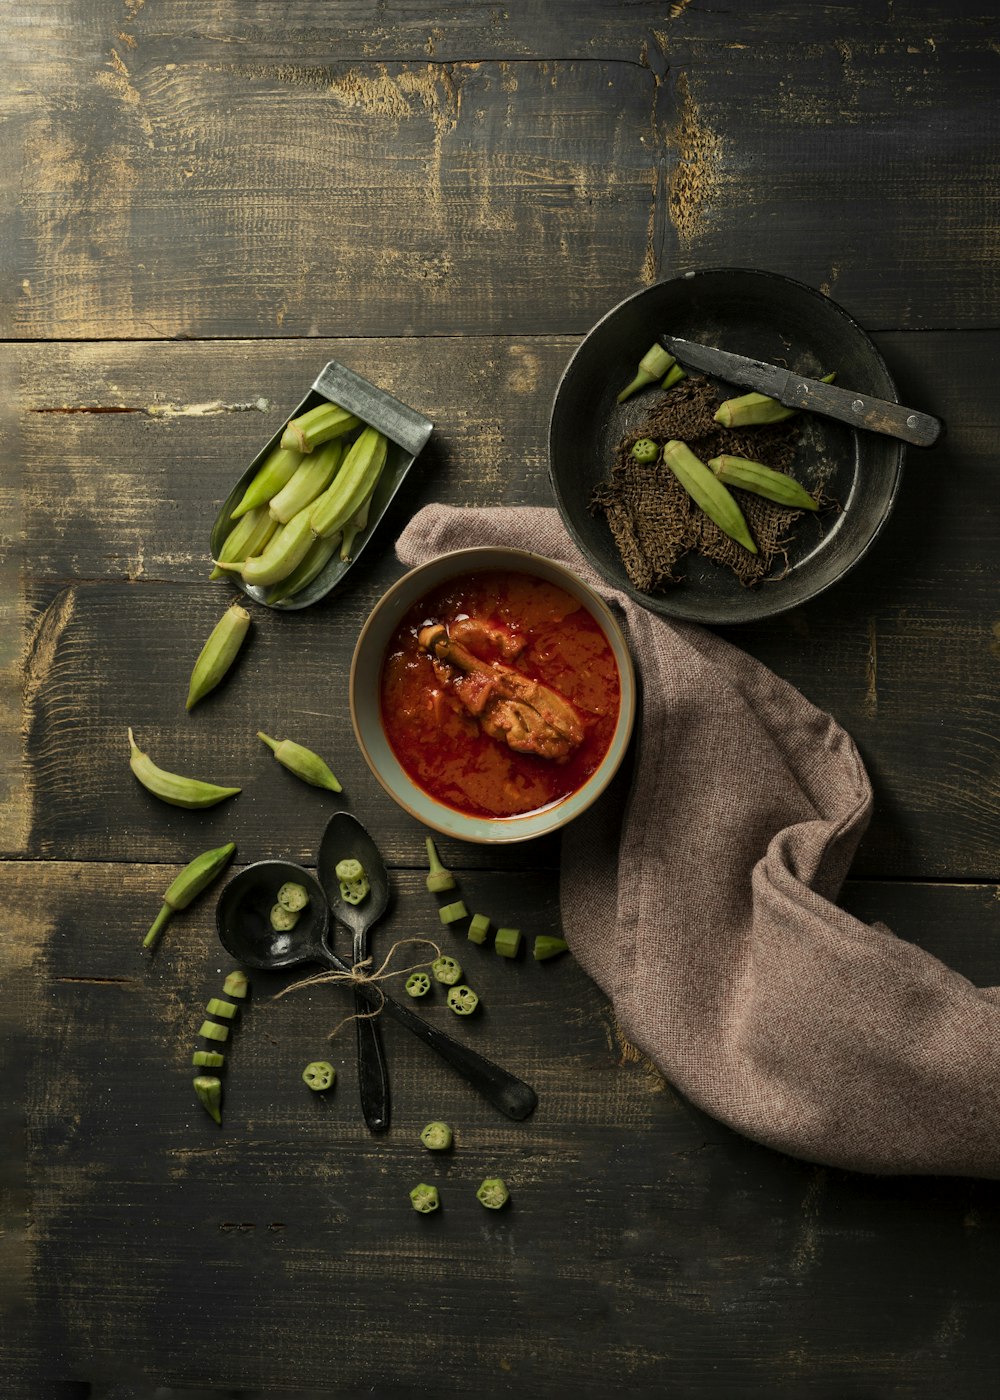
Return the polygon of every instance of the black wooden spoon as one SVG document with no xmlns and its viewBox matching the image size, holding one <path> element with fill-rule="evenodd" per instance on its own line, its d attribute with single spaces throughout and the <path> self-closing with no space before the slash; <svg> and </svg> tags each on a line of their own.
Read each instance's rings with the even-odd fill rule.
<svg viewBox="0 0 1000 1400">
<path fill-rule="evenodd" d="M 250 968 L 276 970 L 315 961 L 334 970 L 349 973 L 351 968 L 329 946 L 330 911 L 322 886 L 310 872 L 292 862 L 273 860 L 250 865 L 224 887 L 216 907 L 217 930 L 222 944 L 231 955 Z M 515 1121 L 528 1117 L 537 1105 L 537 1095 L 529 1085 L 423 1020 L 410 1007 L 386 995 L 382 1008 L 434 1049 L 497 1109 Z M 288 880 L 304 885 L 311 901 L 292 930 L 278 932 L 270 926 L 270 913 L 279 887 Z M 357 987 L 370 1007 L 381 1005 L 378 988 L 362 983 Z"/>
<path fill-rule="evenodd" d="M 353 937 L 353 963 L 357 965 L 369 957 L 369 932 L 387 909 L 390 891 L 387 871 L 377 847 L 362 823 L 352 813 L 341 811 L 333 814 L 326 827 L 320 846 L 317 872 L 334 917 L 348 928 Z M 390 1093 L 387 1067 L 378 1018 L 369 1016 L 369 1003 L 360 990 L 355 990 L 359 1089 L 363 1113 L 367 1125 L 372 1132 L 386 1132 L 390 1121 Z M 359 905 L 352 905 L 342 898 L 335 865 L 343 859 L 355 859 L 362 865 L 370 885 L 370 892 Z"/>
</svg>

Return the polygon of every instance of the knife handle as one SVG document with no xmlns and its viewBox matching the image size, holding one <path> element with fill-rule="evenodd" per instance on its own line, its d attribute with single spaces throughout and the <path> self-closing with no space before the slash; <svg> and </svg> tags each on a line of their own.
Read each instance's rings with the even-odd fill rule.
<svg viewBox="0 0 1000 1400">
<path fill-rule="evenodd" d="M 789 388 L 794 394 L 795 402 L 805 409 L 828 414 L 845 422 L 900 439 L 916 446 L 929 447 L 935 443 L 943 428 L 942 422 L 934 417 L 897 404 L 837 386 L 805 381 L 790 375 Z"/>
</svg>

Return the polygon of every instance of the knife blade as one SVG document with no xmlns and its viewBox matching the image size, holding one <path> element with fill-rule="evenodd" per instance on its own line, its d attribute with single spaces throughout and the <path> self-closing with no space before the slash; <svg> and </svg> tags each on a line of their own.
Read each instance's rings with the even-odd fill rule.
<svg viewBox="0 0 1000 1400">
<path fill-rule="evenodd" d="M 937 418 L 861 392 L 843 388 L 801 375 L 780 366 L 668 335 L 662 335 L 659 342 L 683 364 L 701 370 L 738 385 L 743 385 L 774 399 L 788 408 L 802 409 L 837 419 L 857 427 L 895 437 L 917 446 L 932 446 L 945 426 Z"/>
</svg>

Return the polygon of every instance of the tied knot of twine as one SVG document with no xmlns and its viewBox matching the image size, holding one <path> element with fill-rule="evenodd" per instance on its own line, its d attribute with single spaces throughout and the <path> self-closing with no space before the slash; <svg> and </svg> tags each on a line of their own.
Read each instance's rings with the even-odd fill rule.
<svg viewBox="0 0 1000 1400">
<path fill-rule="evenodd" d="M 421 945 L 433 949 L 434 958 L 441 958 L 441 948 L 432 940 L 421 937 L 408 937 L 394 942 L 379 967 L 372 972 L 374 958 L 370 956 L 342 970 L 332 970 L 310 976 L 293 983 L 276 994 L 275 1000 L 294 992 L 330 983 L 351 983 L 356 987 L 370 986 L 378 1001 L 372 1009 L 364 1012 L 357 1011 L 341 1019 L 328 1036 L 331 1040 L 346 1023 L 361 1019 L 374 1019 L 383 1013 L 387 997 L 380 983 L 395 977 L 401 977 L 431 966 L 433 959 L 412 963 L 394 970 L 389 969 L 394 956 L 400 948 L 410 945 Z"/>
</svg>

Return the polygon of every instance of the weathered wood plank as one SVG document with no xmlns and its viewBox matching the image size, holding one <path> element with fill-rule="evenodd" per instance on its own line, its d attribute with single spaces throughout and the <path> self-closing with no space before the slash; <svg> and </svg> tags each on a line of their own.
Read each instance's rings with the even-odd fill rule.
<svg viewBox="0 0 1000 1400">
<path fill-rule="evenodd" d="M 23 21 L 17 35 L 27 74 L 7 102 L 25 158 L 15 237 L 5 241 L 0 276 L 6 333 L 29 337 L 372 334 L 583 330 L 605 306 L 654 277 L 714 263 L 773 267 L 826 286 L 882 327 L 979 327 L 995 323 L 998 278 L 995 86 L 999 63 L 985 15 L 950 8 L 826 6 L 811 9 L 809 37 L 787 4 L 740 13 L 688 5 L 586 6 L 579 23 L 567 25 L 551 13 L 457 6 L 436 25 L 415 9 L 297 6 L 276 34 L 259 6 L 179 7 L 91 7 L 74 0 Z M 43 98 L 53 80 L 65 95 L 58 105 Z"/>
<path fill-rule="evenodd" d="M 4 832 L 7 853 L 101 858 L 119 853 L 124 828 L 140 835 L 147 859 L 182 859 L 194 832 L 240 831 L 250 853 L 271 855 L 278 825 L 289 853 L 302 859 L 314 853 L 324 800 L 303 803 L 252 736 L 274 724 L 326 748 L 359 811 L 368 817 L 393 860 L 413 864 L 419 833 L 371 781 L 350 737 L 346 704 L 346 663 L 363 618 L 400 569 L 387 545 L 409 512 L 430 499 L 477 504 L 546 504 L 545 435 L 548 403 L 572 340 L 473 341 L 117 346 L 112 367 L 101 346 L 18 347 L 22 375 L 23 491 L 29 584 L 24 605 L 33 634 L 27 698 L 29 768 L 12 755 L 12 783 L 24 770 L 35 799 Z M 971 878 L 997 875 L 996 703 L 996 513 L 992 511 L 994 416 L 991 380 L 995 335 L 879 336 L 905 399 L 943 415 L 950 431 L 933 454 L 911 453 L 897 510 L 869 559 L 840 586 L 796 613 L 729 635 L 837 716 L 856 737 L 875 778 L 879 810 L 856 867 L 861 874 Z M 190 665 L 230 591 L 205 581 L 207 524 L 242 464 L 272 431 L 326 358 L 339 356 L 377 378 L 437 421 L 436 439 L 386 524 L 386 551 L 363 557 L 341 595 L 293 618 L 259 612 L 255 638 L 232 682 L 187 718 L 180 711 Z M 123 734 L 130 722 L 164 765 L 247 777 L 248 791 L 235 805 L 191 817 L 156 808 L 137 788 L 124 765 Z M 262 411 L 204 413 L 204 405 L 252 403 L 268 400 Z M 469 848 L 454 858 L 481 864 L 483 853 Z"/>
<path fill-rule="evenodd" d="M 801 1164 L 738 1138 L 685 1103 L 619 1043 L 604 1000 L 573 963 L 509 965 L 478 948 L 466 959 L 488 1013 L 460 1032 L 537 1083 L 541 1107 L 528 1124 L 508 1125 L 396 1026 L 386 1026 L 397 1114 L 388 1139 L 367 1136 L 356 1106 L 353 1034 L 323 1039 L 346 999 L 333 988 L 271 999 L 283 979 L 259 978 L 228 1052 L 226 1124 L 220 1133 L 191 1100 L 187 1059 L 204 1002 L 227 966 L 213 941 L 210 898 L 174 921 L 154 961 L 139 956 L 137 943 L 166 874 L 162 867 L 39 864 L 29 885 L 19 865 L 0 866 L 0 899 L 17 914 L 7 944 L 24 953 L 31 1014 L 27 1101 L 32 1192 L 28 1295 L 67 1379 L 327 1391 L 335 1374 L 338 1394 L 425 1394 L 429 1370 L 436 1395 L 467 1395 L 471 1367 L 483 1397 L 566 1393 L 598 1397 L 612 1384 L 636 1397 L 802 1396 L 945 1394 L 978 1400 L 993 1372 L 993 1275 L 1000 1221 L 1000 1187 L 988 1182 L 866 1178 Z M 993 889 L 890 884 L 850 885 L 846 899 L 859 913 L 901 926 L 978 981 L 1000 981 Z M 476 893 L 530 929 L 556 917 L 552 888 L 543 877 L 479 873 Z M 428 897 L 413 874 L 398 877 L 396 909 L 379 942 L 425 930 Z M 341 1067 L 331 1099 L 313 1100 L 297 1080 L 302 1062 L 324 1053 Z M 509 1179 L 515 1199 L 505 1215 L 485 1219 L 469 1192 L 492 1171 Z M 451 1118 L 459 1145 L 444 1164 L 429 1158 L 414 1138 L 430 1116 Z M 414 1216 L 405 1198 L 412 1183 L 438 1179 L 445 1207 L 431 1222 Z"/>
</svg>

